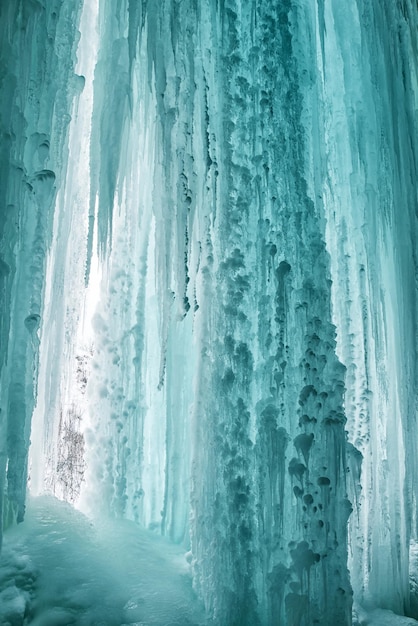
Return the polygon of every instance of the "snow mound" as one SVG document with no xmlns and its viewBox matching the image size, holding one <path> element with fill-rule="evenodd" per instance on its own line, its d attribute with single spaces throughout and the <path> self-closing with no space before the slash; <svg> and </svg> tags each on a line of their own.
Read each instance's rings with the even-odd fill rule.
<svg viewBox="0 0 418 626">
<path fill-rule="evenodd" d="M 180 547 L 176 546 L 128 521 L 117 520 L 92 522 L 70 506 L 53 498 L 42 497 L 32 500 L 29 504 L 26 520 L 21 525 L 6 532 L 0 566 L 0 625 L 5 626 L 200 626 L 206 623 L 203 610 L 193 592 L 188 563 Z"/>
<path fill-rule="evenodd" d="M 366 611 L 357 606 L 353 612 L 353 626 L 417 626 L 418 622 L 412 618 L 397 615 L 390 610 L 376 609 L 370 611 Z"/>
</svg>

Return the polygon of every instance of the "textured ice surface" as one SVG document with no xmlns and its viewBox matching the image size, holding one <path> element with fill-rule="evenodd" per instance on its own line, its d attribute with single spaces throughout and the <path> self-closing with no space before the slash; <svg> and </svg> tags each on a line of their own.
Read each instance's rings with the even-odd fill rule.
<svg viewBox="0 0 418 626">
<path fill-rule="evenodd" d="M 134 518 L 174 538 L 187 540 L 190 527 L 195 583 L 209 611 L 223 624 L 313 621 L 332 624 L 349 620 L 351 593 L 346 563 L 346 524 L 350 509 L 345 486 L 344 369 L 335 356 L 335 329 L 331 322 L 328 255 L 325 248 L 323 215 L 309 194 L 310 174 L 307 157 L 312 137 L 302 118 L 305 104 L 305 67 L 310 55 L 303 45 L 310 18 L 296 5 L 250 7 L 232 4 L 217 11 L 211 2 L 186 2 L 145 8 L 134 61 L 130 55 L 131 35 L 124 12 L 108 13 L 108 20 L 99 21 L 100 43 L 95 79 L 91 162 L 92 182 L 98 194 L 98 248 L 103 261 L 102 292 L 94 322 L 94 352 L 87 392 L 90 399 L 86 443 L 87 475 L 82 502 Z M 125 75 L 127 58 L 132 62 L 132 75 Z"/>
<path fill-rule="evenodd" d="M 27 458 L 32 414 L 36 399 L 39 358 L 39 331 L 43 315 L 46 267 L 49 248 L 54 237 L 60 237 L 65 255 L 67 233 L 53 231 L 56 189 L 64 185 L 67 156 L 67 133 L 70 120 L 70 104 L 80 91 L 82 79 L 74 74 L 75 50 L 80 1 L 57 2 L 2 2 L 0 6 L 0 128 L 2 136 L 0 158 L 1 185 L 0 238 L 0 479 L 2 513 L 6 522 L 23 518 L 27 478 Z"/>
<path fill-rule="evenodd" d="M 147 533 L 128 521 L 90 521 L 67 504 L 51 498 L 38 498 L 30 501 L 25 521 L 22 525 L 6 533 L 0 568 L 0 624 L 16 626 L 90 626 L 94 625 L 115 626 L 134 624 L 144 626 L 200 626 L 205 623 L 202 610 L 192 590 L 190 569 L 183 551 L 152 533 Z"/>
<path fill-rule="evenodd" d="M 34 492 L 51 491 L 86 510 L 136 521 L 190 548 L 194 584 L 208 611 L 223 626 L 298 626 L 351 624 L 352 588 L 358 603 L 400 612 L 416 611 L 417 478 L 416 399 L 417 365 L 417 234 L 416 230 L 417 130 L 417 6 L 412 0 L 350 2 L 298 0 L 271 2 L 168 0 L 153 2 L 86 1 L 79 21 L 80 1 L 49 3 L 2 4 L 1 129 L 6 139 L 1 148 L 2 203 L 8 209 L 0 213 L 2 310 L 1 335 L 0 479 L 6 475 L 11 516 L 23 516 L 31 413 L 37 398 L 33 423 L 30 485 Z M 19 615 L 27 596 L 10 585 L 3 600 Z M 392 614 L 371 612 L 361 620 L 388 620 Z M 50 620 L 66 620 L 67 604 L 54 611 Z M 93 537 L 81 545 L 87 554 L 96 545 Z"/>
<path fill-rule="evenodd" d="M 416 14 L 413 3 L 384 2 L 381 6 L 372 2 L 360 7 L 355 4 L 327 3 L 324 12 L 324 44 L 321 55 L 323 64 L 321 93 L 326 177 L 323 191 L 327 228 L 327 244 L 331 260 L 333 317 L 337 327 L 337 353 L 347 368 L 345 402 L 349 440 L 356 449 L 350 447 L 349 462 L 350 471 L 349 494 L 355 510 L 349 521 L 351 578 L 355 594 L 398 613 L 410 610 L 409 587 L 409 544 L 416 541 L 417 475 L 417 275 L 416 159 L 417 149 L 417 117 Z M 348 46 L 347 23 L 353 24 Z"/>
</svg>

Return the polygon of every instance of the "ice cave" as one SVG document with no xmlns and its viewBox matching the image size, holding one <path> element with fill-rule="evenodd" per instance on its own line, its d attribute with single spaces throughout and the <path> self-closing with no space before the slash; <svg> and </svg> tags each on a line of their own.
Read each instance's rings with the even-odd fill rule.
<svg viewBox="0 0 418 626">
<path fill-rule="evenodd" d="M 0 556 L 0 626 L 407 626 L 418 625 L 418 6 L 416 0 L 0 0 L 0 502 L 2 549 Z"/>
</svg>

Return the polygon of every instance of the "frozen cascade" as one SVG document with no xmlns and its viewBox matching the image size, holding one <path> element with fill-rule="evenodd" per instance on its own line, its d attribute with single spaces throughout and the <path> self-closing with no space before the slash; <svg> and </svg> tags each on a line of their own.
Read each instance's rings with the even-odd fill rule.
<svg viewBox="0 0 418 626">
<path fill-rule="evenodd" d="M 73 27 L 77 22 L 81 4 L 80 0 L 58 1 L 42 3 L 2 2 L 0 7 L 1 87 L 0 121 L 2 137 L 1 145 L 0 276 L 1 309 L 0 334 L 0 450 L 1 466 L 0 475 L 2 514 L 6 525 L 15 518 L 21 520 L 24 514 L 27 476 L 27 463 L 31 418 L 36 400 L 39 347 L 39 331 L 45 294 L 49 288 L 45 283 L 47 257 L 53 238 L 53 221 L 56 190 L 64 186 L 68 156 L 67 139 L 70 103 L 83 88 L 83 79 L 74 73 L 77 30 Z M 60 298 L 59 290 L 53 296 Z M 63 255 L 66 243 L 64 234 Z"/>
<path fill-rule="evenodd" d="M 355 624 L 396 623 L 396 614 L 418 617 L 417 342 L 417 6 L 412 0 L 355 1 L 323 0 L 239 1 L 44 0 L 30 3 L 5 0 L 0 7 L 1 84 L 0 287 L 1 476 L 4 523 L 23 519 L 30 439 L 30 491 L 53 493 L 91 515 L 129 519 L 190 549 L 194 586 L 212 622 L 221 626 L 270 626 L 351 625 L 353 597 Z"/>
<path fill-rule="evenodd" d="M 417 539 L 417 423 L 417 198 L 416 185 L 417 121 L 416 10 L 407 3 L 369 3 L 366 7 L 328 6 L 324 14 L 324 28 L 328 34 L 322 53 L 322 97 L 329 107 L 323 113 L 322 123 L 325 130 L 325 171 L 324 202 L 327 220 L 327 242 L 331 260 L 333 314 L 338 329 L 337 354 L 347 367 L 345 406 L 350 445 L 351 499 L 355 510 L 349 524 L 351 552 L 350 565 L 352 583 L 356 599 L 401 613 L 410 612 L 417 616 L 417 597 L 409 598 L 409 548 L 415 549 Z M 347 20 L 355 25 L 349 48 L 346 36 Z M 334 69 L 336 82 L 325 80 L 330 65 Z"/>
<path fill-rule="evenodd" d="M 45 276 L 45 290 L 41 330 L 42 353 L 46 357 L 40 360 L 37 403 L 33 416 L 30 455 L 30 490 L 35 496 L 43 493 L 44 488 L 69 501 L 74 501 L 79 494 L 84 467 L 82 455 L 76 453 L 77 443 L 81 443 L 80 418 L 86 411 L 84 396 L 87 373 L 91 359 L 91 341 L 80 327 L 80 320 L 90 320 L 92 313 L 91 294 L 85 294 L 82 287 L 87 263 L 86 242 L 89 225 L 87 206 L 90 189 L 89 177 L 85 175 L 89 167 L 89 141 L 93 100 L 93 75 L 97 52 L 97 37 L 92 26 L 97 18 L 97 3 L 90 2 L 84 6 L 80 18 L 81 33 L 78 44 L 75 70 L 83 84 L 82 92 L 71 103 L 71 122 L 68 133 L 68 164 L 64 181 L 57 194 L 54 217 L 53 234 Z M 97 299 L 97 285 L 90 290 Z M 79 389 L 78 394 L 74 394 L 74 389 Z"/>
</svg>

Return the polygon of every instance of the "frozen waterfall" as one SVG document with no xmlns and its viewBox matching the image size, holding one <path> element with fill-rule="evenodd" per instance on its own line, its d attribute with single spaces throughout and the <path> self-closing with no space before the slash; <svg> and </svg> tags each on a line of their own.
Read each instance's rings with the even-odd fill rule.
<svg viewBox="0 0 418 626">
<path fill-rule="evenodd" d="M 0 561 L 0 623 L 15 625 L 169 624 L 232 626 L 343 626 L 414 624 L 418 618 L 418 243 L 418 5 L 411 0 L 1 0 L 0 13 L 0 479 L 4 548 Z M 64 570 L 52 576 L 49 569 L 62 560 Z M 74 591 L 64 598 L 59 579 Z M 95 610 L 103 595 L 109 610 Z"/>
</svg>

